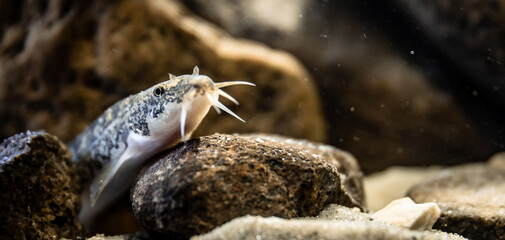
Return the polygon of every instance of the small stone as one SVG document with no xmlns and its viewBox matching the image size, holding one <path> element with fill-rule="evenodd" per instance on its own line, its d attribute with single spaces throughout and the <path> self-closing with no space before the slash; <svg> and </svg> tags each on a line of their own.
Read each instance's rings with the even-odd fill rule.
<svg viewBox="0 0 505 240">
<path fill-rule="evenodd" d="M 438 219 L 440 215 L 440 208 L 434 203 L 429 203 L 417 204 L 409 198 L 398 199 L 393 201 L 384 208 L 374 213 L 371 217 L 375 220 L 406 228 L 420 230 L 424 230 L 431 229 L 433 225 Z"/>
<path fill-rule="evenodd" d="M 430 180 L 419 184 L 410 189 L 408 194 L 414 201 L 419 203 L 426 202 L 436 202 L 441 209 L 441 215 L 439 219 L 433 227 L 444 231 L 456 233 L 472 239 L 505 239 L 505 170 L 504 170 L 505 161 L 499 161 L 495 160 L 488 164 L 469 164 L 448 169 L 440 172 L 437 176 Z"/>
<path fill-rule="evenodd" d="M 67 147 L 56 137 L 44 132 L 32 132 L 28 131 L 5 139 L 0 145 L 0 204 L 0 239 L 57 239 L 61 237 L 75 238 L 80 232 L 82 228 L 78 221 L 77 216 L 80 206 L 80 201 L 77 186 L 78 179 L 71 160 L 71 154 Z"/>
<path fill-rule="evenodd" d="M 367 221 L 369 222 L 357 221 L 334 220 L 324 219 L 293 219 L 289 220 L 276 217 L 244 216 L 233 220 L 217 228 L 206 234 L 192 237 L 191 240 L 230 240 L 249 239 L 253 240 L 258 239 L 275 239 L 282 240 L 286 239 L 295 240 L 301 239 L 328 240 L 363 239 L 384 239 L 407 240 L 417 239 L 430 240 L 449 240 L 466 239 L 460 236 L 439 231 L 419 231 L 411 230 L 389 225 L 381 222 Z"/>
<path fill-rule="evenodd" d="M 493 155 L 489 160 L 489 165 L 491 168 L 498 169 L 505 172 L 505 152 L 501 152 Z"/>
<path fill-rule="evenodd" d="M 249 214 L 290 218 L 304 216 L 315 216 L 327 205 L 332 203 L 364 209 L 361 181 L 361 173 L 355 159 L 349 154 L 329 146 L 275 136 L 257 135 L 233 135 L 214 134 L 189 141 L 159 155 L 153 164 L 144 168 L 132 190 L 132 201 L 134 214 L 142 225 L 149 231 L 168 237 L 188 237 L 206 232 L 234 218 Z"/>
<path fill-rule="evenodd" d="M 90 238 L 86 238 L 89 240 L 147 240 L 151 239 L 148 234 L 144 233 L 137 233 L 135 234 L 127 234 L 111 236 L 106 236 L 103 234 L 98 234 Z"/>
</svg>

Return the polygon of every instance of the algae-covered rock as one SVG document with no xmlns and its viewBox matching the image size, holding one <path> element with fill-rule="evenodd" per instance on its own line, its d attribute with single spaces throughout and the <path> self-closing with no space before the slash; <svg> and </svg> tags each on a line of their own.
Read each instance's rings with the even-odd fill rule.
<svg viewBox="0 0 505 240">
<path fill-rule="evenodd" d="M 0 145 L 0 210 L 0 239 L 57 239 L 61 237 L 75 238 L 80 232 L 82 228 L 77 219 L 80 203 L 78 192 L 76 172 L 71 161 L 71 154 L 67 147 L 56 137 L 43 132 L 32 132 L 28 131 L 5 139 Z"/>
</svg>

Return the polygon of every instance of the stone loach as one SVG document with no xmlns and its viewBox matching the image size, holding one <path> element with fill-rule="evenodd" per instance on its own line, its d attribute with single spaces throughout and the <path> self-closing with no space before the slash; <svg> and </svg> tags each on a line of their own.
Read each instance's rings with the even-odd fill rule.
<svg viewBox="0 0 505 240">
<path fill-rule="evenodd" d="M 472 239 L 505 239 L 505 158 L 501 155 L 497 155 L 487 164 L 469 164 L 451 168 L 442 171 L 435 177 L 429 180 L 420 183 L 410 189 L 408 194 L 414 201 L 419 203 L 428 202 L 436 202 L 441 209 L 441 215 L 439 219 L 433 227 L 444 231 L 457 233 Z"/>
<path fill-rule="evenodd" d="M 131 198 L 134 213 L 140 223 L 150 232 L 164 236 L 185 238 L 207 232 L 220 225 L 237 217 L 249 214 L 265 216 L 277 216 L 285 218 L 316 216 L 326 205 L 334 203 L 364 209 L 361 181 L 361 174 L 355 159 L 349 154 L 329 146 L 275 136 L 265 135 L 234 135 L 214 134 L 189 141 L 159 155 L 150 166 L 146 166 L 132 189 Z"/>
<path fill-rule="evenodd" d="M 0 145 L 0 210 L 0 239 L 57 239 L 61 237 L 74 238 L 80 234 L 82 227 L 78 221 L 77 216 L 80 206 L 80 199 L 78 193 L 78 178 L 71 160 L 71 154 L 67 147 L 56 137 L 42 131 L 34 132 L 27 131 L 5 139 Z"/>
</svg>

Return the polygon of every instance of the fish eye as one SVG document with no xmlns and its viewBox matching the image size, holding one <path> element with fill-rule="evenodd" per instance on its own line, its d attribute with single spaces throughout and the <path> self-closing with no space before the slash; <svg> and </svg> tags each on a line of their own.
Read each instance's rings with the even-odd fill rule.
<svg viewBox="0 0 505 240">
<path fill-rule="evenodd" d="M 153 92 L 153 94 L 157 97 L 161 96 L 164 92 L 165 91 L 164 87 L 160 87 L 162 86 L 155 88 Z"/>
</svg>

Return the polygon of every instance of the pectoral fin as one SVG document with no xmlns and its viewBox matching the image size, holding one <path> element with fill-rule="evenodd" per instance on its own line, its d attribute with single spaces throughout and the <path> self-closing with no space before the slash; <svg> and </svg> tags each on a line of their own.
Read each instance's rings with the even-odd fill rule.
<svg viewBox="0 0 505 240">
<path fill-rule="evenodd" d="M 100 196 L 102 192 L 118 172 L 121 167 L 131 159 L 131 154 L 128 154 L 128 151 L 125 152 L 118 160 L 111 162 L 103 167 L 99 174 L 94 179 L 91 184 L 90 189 L 90 198 L 91 206 L 93 207 Z"/>
</svg>

